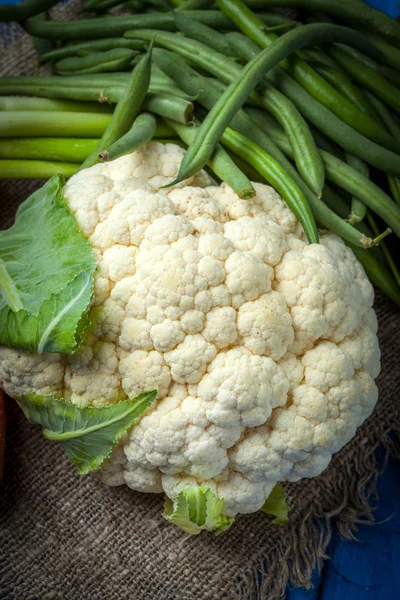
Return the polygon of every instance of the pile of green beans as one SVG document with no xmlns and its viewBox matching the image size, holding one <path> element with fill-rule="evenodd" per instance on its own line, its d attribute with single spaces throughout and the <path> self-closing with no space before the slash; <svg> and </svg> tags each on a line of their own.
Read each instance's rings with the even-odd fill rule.
<svg viewBox="0 0 400 600">
<path fill-rule="evenodd" d="M 65 22 L 50 20 L 45 12 L 57 3 L 53 0 L 24 0 L 17 5 L 0 5 L 0 21 L 17 21 L 33 39 L 38 64 L 54 74 L 6 77 L 0 78 L 0 178 L 46 178 L 59 171 L 67 177 L 100 161 L 115 160 L 153 141 L 177 143 L 187 149 L 176 182 L 184 180 L 204 167 L 212 171 L 217 182 L 224 181 L 244 200 L 256 195 L 251 181 L 262 181 L 274 187 L 297 217 L 310 243 L 318 243 L 320 228 L 335 232 L 352 248 L 374 284 L 400 306 L 400 44 L 400 23 L 356 0 L 85 0 L 82 9 L 94 17 Z M 277 8 L 294 9 L 292 14 L 277 13 Z"/>
</svg>

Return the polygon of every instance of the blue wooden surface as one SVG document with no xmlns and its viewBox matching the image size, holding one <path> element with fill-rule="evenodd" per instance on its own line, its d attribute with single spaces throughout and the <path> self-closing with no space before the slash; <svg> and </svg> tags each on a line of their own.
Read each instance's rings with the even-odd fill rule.
<svg viewBox="0 0 400 600">
<path fill-rule="evenodd" d="M 328 550 L 329 560 L 325 561 L 321 575 L 315 572 L 313 578 L 314 588 L 308 592 L 300 589 L 288 589 L 287 600 L 398 600 L 400 596 L 400 462 L 392 459 L 378 481 L 378 498 L 375 514 L 375 524 L 360 526 L 355 541 L 342 540 L 336 533 Z"/>
</svg>

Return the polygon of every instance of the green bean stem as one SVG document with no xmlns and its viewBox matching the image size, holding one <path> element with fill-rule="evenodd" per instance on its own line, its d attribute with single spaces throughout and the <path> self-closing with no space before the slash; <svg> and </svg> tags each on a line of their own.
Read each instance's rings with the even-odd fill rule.
<svg viewBox="0 0 400 600">
<path fill-rule="evenodd" d="M 86 159 L 82 165 L 82 169 L 91 166 L 97 162 L 100 153 L 128 132 L 140 110 L 149 88 L 151 77 L 151 57 L 153 40 L 143 60 L 139 62 L 132 72 L 128 85 L 127 85 L 121 98 L 117 104 L 109 124 L 103 134 L 98 146 Z"/>
<path fill-rule="evenodd" d="M 349 219 L 350 224 L 355 225 L 361 222 L 365 217 L 367 213 L 367 208 L 365 204 L 357 197 L 358 196 L 353 194 L 351 204 L 351 213 Z M 346 160 L 349 165 L 364 175 L 364 177 L 369 178 L 369 170 L 368 165 L 358 158 L 350 153 L 346 153 Z"/>
<path fill-rule="evenodd" d="M 29 138 L 10 138 L 0 139 L 0 159 L 23 159 L 52 161 L 71 162 L 78 163 L 83 162 L 86 158 L 94 149 L 99 141 L 98 139 L 82 138 L 55 138 L 31 137 Z"/>
<path fill-rule="evenodd" d="M 210 168 L 219 178 L 230 186 L 240 198 L 247 199 L 254 197 L 256 193 L 250 181 L 244 173 L 237 167 L 224 149 L 218 143 L 207 163 Z M 191 144 L 195 138 L 196 134 L 196 127 L 185 126 L 166 119 L 167 124 L 172 128 L 187 145 Z"/>
<path fill-rule="evenodd" d="M 157 122 L 155 117 L 149 113 L 141 113 L 135 120 L 132 127 L 128 132 L 113 143 L 100 153 L 99 158 L 105 162 L 110 161 L 137 150 L 146 144 L 149 143 L 156 133 Z"/>
<path fill-rule="evenodd" d="M 35 160 L 0 160 L 0 179 L 47 179 L 56 173 L 60 173 L 67 179 L 77 172 L 79 168 L 79 163 L 56 162 Z"/>
</svg>

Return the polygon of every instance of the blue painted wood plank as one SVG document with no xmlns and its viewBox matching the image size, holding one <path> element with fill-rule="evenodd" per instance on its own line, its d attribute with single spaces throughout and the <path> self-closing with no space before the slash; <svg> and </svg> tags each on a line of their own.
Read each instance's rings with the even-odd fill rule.
<svg viewBox="0 0 400 600">
<path fill-rule="evenodd" d="M 330 559 L 325 562 L 321 576 L 315 571 L 312 581 L 314 588 L 309 591 L 288 588 L 286 600 L 398 600 L 400 596 L 400 578 L 399 574 L 400 560 L 400 461 L 390 460 L 387 468 L 378 481 L 378 500 L 375 513 L 376 524 L 360 526 L 357 535 L 357 541 L 345 541 L 335 534 L 328 552 Z"/>
</svg>

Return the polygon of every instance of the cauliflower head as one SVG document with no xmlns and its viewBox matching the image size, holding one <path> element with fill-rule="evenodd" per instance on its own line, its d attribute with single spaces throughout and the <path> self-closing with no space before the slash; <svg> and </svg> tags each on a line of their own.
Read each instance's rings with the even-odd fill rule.
<svg viewBox="0 0 400 600">
<path fill-rule="evenodd" d="M 260 510 L 277 481 L 293 481 L 318 475 L 327 467 L 333 454 L 345 445 L 372 411 L 378 397 L 374 380 L 381 369 L 372 286 L 350 249 L 335 235 L 322 232 L 320 244 L 309 245 L 297 220 L 276 192 L 266 185 L 254 184 L 256 197 L 242 201 L 226 184 L 218 186 L 204 171 L 172 188 L 162 188 L 177 175 L 184 150 L 172 144 L 152 143 L 135 153 L 110 163 L 96 165 L 71 177 L 63 193 L 84 237 L 89 241 L 97 261 L 93 300 L 89 315 L 91 323 L 78 350 L 72 355 L 26 353 L 0 346 L 0 384 L 11 397 L 32 392 L 64 399 L 80 407 L 104 407 L 132 397 L 148 389 L 158 388 L 158 398 L 138 423 L 125 434 L 98 474 L 107 485 L 125 484 L 141 492 L 165 492 L 172 500 L 188 487 L 205 486 L 225 502 L 224 513 L 228 516 Z"/>
</svg>

